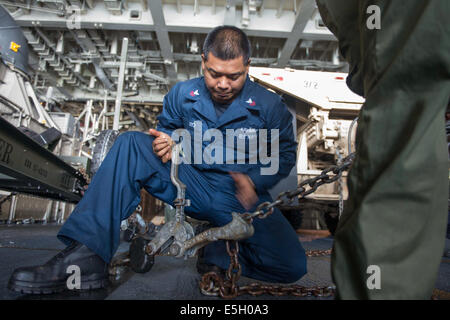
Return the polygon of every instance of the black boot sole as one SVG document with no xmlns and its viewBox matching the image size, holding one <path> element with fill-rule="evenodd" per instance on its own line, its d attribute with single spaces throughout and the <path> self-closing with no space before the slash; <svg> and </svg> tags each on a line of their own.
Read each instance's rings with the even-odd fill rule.
<svg viewBox="0 0 450 320">
<path fill-rule="evenodd" d="M 46 286 L 40 283 L 35 283 L 15 280 L 8 283 L 8 289 L 17 292 L 24 294 L 50 294 L 59 293 L 65 291 L 85 291 L 99 289 L 107 287 L 109 284 L 109 279 L 106 278 L 102 279 L 87 281 L 82 281 L 80 284 L 80 289 L 68 289 L 67 285 L 65 281 L 51 286 Z"/>
</svg>

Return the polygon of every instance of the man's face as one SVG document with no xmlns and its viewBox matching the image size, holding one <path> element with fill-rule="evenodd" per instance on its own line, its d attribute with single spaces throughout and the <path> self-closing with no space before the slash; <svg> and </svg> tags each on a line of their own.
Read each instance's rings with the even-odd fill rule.
<svg viewBox="0 0 450 320">
<path fill-rule="evenodd" d="M 214 101 L 221 103 L 230 103 L 239 93 L 245 83 L 249 68 L 249 64 L 245 65 L 244 60 L 242 56 L 231 60 L 222 60 L 216 57 L 211 53 L 209 53 L 207 62 L 202 54 L 202 68 L 206 85 Z"/>
</svg>

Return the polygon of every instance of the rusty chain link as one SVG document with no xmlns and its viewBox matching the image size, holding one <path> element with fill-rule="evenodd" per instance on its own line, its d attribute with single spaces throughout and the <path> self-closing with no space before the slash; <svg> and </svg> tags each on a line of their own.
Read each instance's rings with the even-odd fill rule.
<svg viewBox="0 0 450 320">
<path fill-rule="evenodd" d="M 313 296 L 318 297 L 328 297 L 334 295 L 335 290 L 334 286 L 328 286 L 322 287 L 318 286 L 310 287 L 306 287 L 298 285 L 283 286 L 279 285 L 271 285 L 259 283 L 253 283 L 239 287 L 237 284 L 241 274 L 241 267 L 238 261 L 239 246 L 237 241 L 226 241 L 227 251 L 230 257 L 230 264 L 226 274 L 226 279 L 224 279 L 216 272 L 209 272 L 204 274 L 200 282 L 200 287 L 202 294 L 210 296 L 219 296 L 225 299 L 231 299 L 241 295 L 248 294 L 254 296 L 265 294 L 269 294 L 275 296 L 293 295 L 299 297 Z M 325 250 L 313 250 L 305 252 L 307 257 L 317 257 L 331 254 L 331 249 Z M 235 249 L 230 249 L 230 243 L 234 243 Z"/>
<path fill-rule="evenodd" d="M 338 207 L 338 218 L 340 219 L 341 216 L 344 209 L 344 197 L 343 193 L 344 189 L 343 184 L 343 180 L 344 179 L 340 178 L 338 180 L 337 186 L 338 185 L 339 200 Z M 337 161 L 337 165 L 341 165 L 342 163 L 342 155 L 339 148 L 336 149 Z"/>
<path fill-rule="evenodd" d="M 75 189 L 82 197 L 84 194 L 84 193 L 87 189 L 87 188 L 91 181 L 91 179 L 88 174 L 84 168 L 80 168 L 76 173 L 77 182 L 76 183 Z"/>
<path fill-rule="evenodd" d="M 269 294 L 277 296 L 291 295 L 299 297 L 311 296 L 320 297 L 326 297 L 334 295 L 336 287 L 332 286 L 322 287 L 318 286 L 310 287 L 305 287 L 297 285 L 284 286 L 276 285 L 269 285 L 258 283 L 252 283 L 245 286 L 239 287 L 237 283 L 242 271 L 238 260 L 239 246 L 237 241 L 233 241 L 235 248 L 230 248 L 231 241 L 226 241 L 227 251 L 230 257 L 230 264 L 226 274 L 226 279 L 223 279 L 218 273 L 213 271 L 204 274 L 200 282 L 200 287 L 201 291 L 204 295 L 215 296 L 220 296 L 226 299 L 234 298 L 241 295 L 248 294 L 255 296 L 263 294 Z M 351 153 L 339 165 L 335 165 L 323 170 L 319 176 L 302 181 L 296 190 L 283 192 L 278 195 L 277 199 L 273 202 L 265 202 L 260 204 L 253 213 L 245 213 L 241 215 L 248 223 L 252 223 L 254 216 L 263 219 L 273 213 L 275 207 L 287 204 L 291 204 L 295 198 L 301 199 L 314 192 L 322 185 L 334 182 L 340 179 L 344 171 L 348 170 L 353 161 L 355 154 Z M 313 250 L 305 252 L 307 257 L 317 257 L 331 254 L 331 249 L 326 250 Z M 335 175 L 329 175 L 330 172 Z M 308 189 L 304 188 L 309 185 Z"/>
</svg>

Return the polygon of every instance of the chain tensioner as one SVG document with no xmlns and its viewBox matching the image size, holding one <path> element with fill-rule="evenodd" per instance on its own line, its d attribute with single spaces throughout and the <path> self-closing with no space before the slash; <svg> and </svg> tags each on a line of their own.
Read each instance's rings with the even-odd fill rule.
<svg viewBox="0 0 450 320">
<path fill-rule="evenodd" d="M 241 268 L 238 258 L 239 248 L 238 241 L 226 240 L 227 251 L 230 257 L 230 264 L 225 279 L 216 272 L 209 272 L 203 275 L 200 284 L 201 291 L 204 295 L 215 296 L 221 296 L 222 298 L 229 299 L 245 294 L 249 294 L 254 296 L 264 294 L 269 294 L 277 296 L 290 295 L 301 297 L 309 296 L 326 297 L 334 295 L 336 287 L 332 286 L 321 287 L 317 286 L 311 287 L 305 287 L 297 285 L 284 286 L 276 285 L 269 285 L 258 283 L 252 283 L 248 285 L 239 287 L 237 282 L 241 274 Z M 319 176 L 302 181 L 296 190 L 283 192 L 278 195 L 277 199 L 273 202 L 262 202 L 252 214 L 247 212 L 241 215 L 247 223 L 251 224 L 254 217 L 263 219 L 273 213 L 275 207 L 292 203 L 296 198 L 301 199 L 314 192 L 322 185 L 334 182 L 340 179 L 344 171 L 348 170 L 353 161 L 355 154 L 351 153 L 337 165 L 332 166 L 322 171 Z M 313 250 L 305 252 L 307 257 L 315 257 L 329 255 L 331 254 L 331 249 L 326 250 Z M 234 247 L 230 248 L 232 242 Z"/>
</svg>

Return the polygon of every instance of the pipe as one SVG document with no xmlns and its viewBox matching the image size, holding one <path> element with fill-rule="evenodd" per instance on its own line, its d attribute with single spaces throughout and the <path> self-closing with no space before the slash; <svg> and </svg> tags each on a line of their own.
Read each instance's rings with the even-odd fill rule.
<svg viewBox="0 0 450 320">
<path fill-rule="evenodd" d="M 113 86 L 113 85 L 110 81 L 106 75 L 104 71 L 97 63 L 93 63 L 95 70 L 97 76 L 104 85 L 105 89 L 108 90 L 112 90 Z"/>
<path fill-rule="evenodd" d="M 57 222 L 58 224 L 62 224 L 64 222 L 64 218 L 66 206 L 66 203 L 65 202 L 61 202 L 61 208 L 58 218 Z"/>
<path fill-rule="evenodd" d="M 51 201 L 55 204 L 53 210 L 53 221 L 57 222 L 59 214 L 58 211 L 59 211 L 60 201 Z"/>
<path fill-rule="evenodd" d="M 352 152 L 351 145 L 351 141 L 352 131 L 354 124 L 358 121 L 358 117 L 356 117 L 352 122 L 349 128 L 348 135 L 348 154 L 349 156 Z"/>
<path fill-rule="evenodd" d="M 15 219 L 15 215 L 17 203 L 17 197 L 18 196 L 14 195 L 11 197 L 11 201 L 9 213 L 9 217 L 7 223 L 9 224 L 13 223 L 14 219 Z"/>
<path fill-rule="evenodd" d="M 123 87 L 124 79 L 125 67 L 127 58 L 128 46 L 128 38 L 123 38 L 122 45 L 121 58 L 121 62 L 119 71 L 119 75 L 117 93 L 115 108 L 113 127 L 113 130 L 119 130 L 119 126 L 120 112 L 122 96 Z"/>
<path fill-rule="evenodd" d="M 44 225 L 47 224 L 47 223 L 49 219 L 50 213 L 51 211 L 52 201 L 49 201 L 47 205 L 45 213 L 43 217 L 43 223 Z"/>
</svg>

